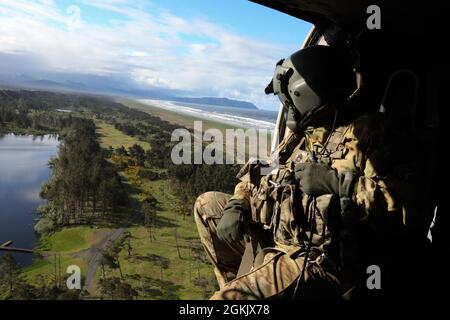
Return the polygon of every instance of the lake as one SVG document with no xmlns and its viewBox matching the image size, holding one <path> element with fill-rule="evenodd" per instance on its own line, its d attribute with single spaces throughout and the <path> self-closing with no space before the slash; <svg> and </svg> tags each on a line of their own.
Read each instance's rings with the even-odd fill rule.
<svg viewBox="0 0 450 320">
<path fill-rule="evenodd" d="M 48 180 L 51 172 L 48 166 L 49 159 L 57 155 L 59 140 L 54 136 L 18 136 L 11 134 L 0 136 L 0 244 L 10 240 L 14 242 L 12 246 L 18 247 L 31 248 L 36 244 L 36 236 L 34 228 L 37 207 L 45 201 L 39 197 L 41 185 Z M 32 261 L 34 255 L 28 254 L 13 254 L 17 261 L 23 266 L 29 265 Z"/>
</svg>

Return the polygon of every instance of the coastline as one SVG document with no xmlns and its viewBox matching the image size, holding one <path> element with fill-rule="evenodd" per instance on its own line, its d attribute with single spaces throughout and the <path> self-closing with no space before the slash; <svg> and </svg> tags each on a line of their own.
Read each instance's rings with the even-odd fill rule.
<svg viewBox="0 0 450 320">
<path fill-rule="evenodd" d="M 116 101 L 132 109 L 138 110 L 149 114 L 155 116 L 159 117 L 163 120 L 176 125 L 189 129 L 194 129 L 194 122 L 199 120 L 203 121 L 203 126 L 204 130 L 213 129 L 218 129 L 222 131 L 229 129 L 244 129 L 246 128 L 237 125 L 233 125 L 226 123 L 211 120 L 207 120 L 197 117 L 190 115 L 185 114 L 181 114 L 172 110 L 165 109 L 149 104 L 145 104 L 137 100 L 120 98 L 115 100 Z"/>
</svg>

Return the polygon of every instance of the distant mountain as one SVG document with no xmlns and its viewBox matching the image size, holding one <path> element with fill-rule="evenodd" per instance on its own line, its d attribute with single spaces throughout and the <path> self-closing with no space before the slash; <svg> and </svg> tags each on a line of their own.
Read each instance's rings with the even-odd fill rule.
<svg viewBox="0 0 450 320">
<path fill-rule="evenodd" d="M 64 85 L 70 88 L 82 90 L 87 90 L 88 88 L 84 83 L 78 82 L 67 80 L 64 83 Z"/>
<path fill-rule="evenodd" d="M 51 80 L 43 79 L 38 80 L 30 79 L 25 79 L 20 83 L 27 87 L 39 89 L 69 90 L 76 91 L 89 91 L 88 87 L 82 83 L 78 82 L 69 81 L 59 82 Z"/>
<path fill-rule="evenodd" d="M 25 82 L 27 84 L 38 87 L 63 87 L 63 84 L 62 84 L 58 82 L 44 79 L 42 80 L 29 80 Z"/>
<path fill-rule="evenodd" d="M 0 86 L 10 88 L 18 88 L 44 90 L 58 92 L 66 92 L 96 94 L 108 95 L 135 98 L 169 99 L 177 95 L 183 94 L 183 92 L 161 88 L 141 88 L 132 86 L 125 80 L 99 76 L 67 75 L 58 75 L 47 78 L 37 78 L 27 75 L 6 75 L 0 74 Z"/>
<path fill-rule="evenodd" d="M 199 104 L 218 106 L 230 107 L 234 108 L 251 109 L 258 110 L 257 106 L 249 102 L 236 100 L 225 98 L 202 97 L 198 98 L 177 97 L 175 98 L 170 98 L 170 100 L 177 102 L 181 102 Z"/>
<path fill-rule="evenodd" d="M 72 92 L 79 93 L 100 94 L 134 98 L 143 98 L 150 99 L 167 100 L 171 101 L 214 106 L 219 106 L 252 110 L 258 110 L 257 106 L 249 102 L 230 99 L 226 98 L 204 97 L 193 98 L 183 96 L 189 93 L 183 91 L 154 87 L 142 87 L 130 85 L 129 79 L 114 78 L 107 76 L 77 75 L 73 74 L 49 74 L 38 77 L 24 73 L 18 75 L 10 74 L 0 74 L 0 85 L 10 87 L 14 87 L 30 89 L 47 90 L 58 92 Z"/>
</svg>

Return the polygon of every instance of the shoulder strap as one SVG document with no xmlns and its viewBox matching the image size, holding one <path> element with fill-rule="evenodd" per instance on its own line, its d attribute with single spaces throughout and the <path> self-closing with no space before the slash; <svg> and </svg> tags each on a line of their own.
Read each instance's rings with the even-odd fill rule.
<svg viewBox="0 0 450 320">
<path fill-rule="evenodd" d="M 344 148 L 345 138 L 347 133 L 350 128 L 351 125 L 346 125 L 348 126 L 343 126 L 338 128 L 334 131 L 332 132 L 328 142 L 325 147 L 327 151 L 328 155 L 329 158 L 334 159 L 338 159 L 343 157 L 344 155 L 344 151 L 343 153 Z"/>
</svg>

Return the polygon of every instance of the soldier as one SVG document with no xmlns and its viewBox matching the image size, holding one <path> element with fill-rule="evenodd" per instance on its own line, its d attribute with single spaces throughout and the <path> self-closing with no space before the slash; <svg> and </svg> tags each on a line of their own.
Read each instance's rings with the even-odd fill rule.
<svg viewBox="0 0 450 320">
<path fill-rule="evenodd" d="M 239 174 L 240 183 L 236 186 L 234 195 L 212 192 L 201 195 L 195 203 L 194 215 L 203 245 L 213 265 L 220 289 L 211 299 L 259 299 L 278 298 L 315 299 L 340 298 L 353 280 L 349 275 L 358 265 L 359 250 L 357 236 L 362 221 L 375 229 L 392 230 L 401 226 L 402 204 L 394 196 L 385 179 L 388 165 L 383 159 L 383 126 L 378 114 L 371 114 L 355 117 L 349 110 L 349 98 L 357 86 L 352 60 L 346 50 L 323 46 L 312 46 L 294 53 L 291 57 L 277 64 L 274 79 L 265 91 L 278 96 L 286 109 L 288 133 L 279 145 L 268 163 L 256 162 L 248 163 Z M 245 235 L 249 235 L 254 245 L 251 270 L 238 275 L 246 246 Z M 382 219 L 386 213 L 393 217 L 387 227 Z M 261 175 L 262 170 L 268 168 L 271 174 Z"/>
</svg>

